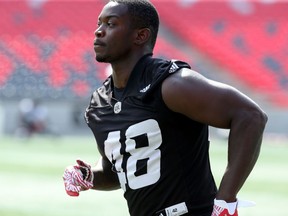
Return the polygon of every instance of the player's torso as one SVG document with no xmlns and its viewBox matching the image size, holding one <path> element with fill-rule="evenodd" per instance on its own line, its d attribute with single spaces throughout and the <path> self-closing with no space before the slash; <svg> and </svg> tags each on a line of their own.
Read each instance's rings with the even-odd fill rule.
<svg viewBox="0 0 288 216">
<path fill-rule="evenodd" d="M 202 184 L 207 183 L 212 185 L 208 195 L 202 196 L 199 191 L 206 185 L 193 185 L 201 183 L 198 179 L 202 179 L 200 170 L 204 170 L 204 175 L 210 174 L 207 170 L 207 159 L 204 152 L 208 150 L 207 131 L 206 126 L 190 120 L 179 114 L 170 111 L 163 102 L 161 94 L 161 85 L 154 86 L 153 93 L 146 97 L 144 95 L 150 90 L 151 84 L 154 82 L 150 76 L 137 81 L 124 91 L 121 99 L 117 100 L 112 97 L 112 90 L 109 86 L 103 87 L 95 91 L 86 113 L 86 119 L 95 136 L 100 151 L 107 156 L 113 165 L 114 172 L 117 172 L 122 189 L 125 191 L 125 198 L 127 199 L 131 215 L 144 216 L 151 215 L 167 207 L 184 202 L 190 201 L 195 203 L 192 193 L 199 199 L 204 199 L 205 205 L 214 192 L 212 179 L 208 176 L 207 182 L 202 182 Z M 200 178 L 194 176 L 198 173 Z M 190 209 L 189 203 L 187 204 Z"/>
</svg>

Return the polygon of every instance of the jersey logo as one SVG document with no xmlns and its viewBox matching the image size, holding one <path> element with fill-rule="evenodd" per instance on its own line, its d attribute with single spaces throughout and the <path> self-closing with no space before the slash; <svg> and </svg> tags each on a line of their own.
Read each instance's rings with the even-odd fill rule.
<svg viewBox="0 0 288 216">
<path fill-rule="evenodd" d="M 139 91 L 142 93 L 143 93 L 147 92 L 151 85 L 150 83 L 149 85 L 148 85 Z"/>
<path fill-rule="evenodd" d="M 121 112 L 121 104 L 122 106 L 121 102 L 118 101 L 114 106 L 114 113 L 117 114 Z"/>
<path fill-rule="evenodd" d="M 169 72 L 169 73 L 173 73 L 179 69 L 178 65 L 177 65 L 174 61 L 170 67 Z"/>
</svg>

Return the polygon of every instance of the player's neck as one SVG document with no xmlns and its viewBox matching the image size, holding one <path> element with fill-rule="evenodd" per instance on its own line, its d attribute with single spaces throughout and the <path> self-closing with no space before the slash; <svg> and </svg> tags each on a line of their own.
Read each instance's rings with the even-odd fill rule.
<svg viewBox="0 0 288 216">
<path fill-rule="evenodd" d="M 125 87 L 128 81 L 132 71 L 137 63 L 141 57 L 145 55 L 145 53 L 137 53 L 139 54 L 134 54 L 123 60 L 116 62 L 111 63 L 112 69 L 112 74 L 114 86 L 120 89 Z"/>
</svg>

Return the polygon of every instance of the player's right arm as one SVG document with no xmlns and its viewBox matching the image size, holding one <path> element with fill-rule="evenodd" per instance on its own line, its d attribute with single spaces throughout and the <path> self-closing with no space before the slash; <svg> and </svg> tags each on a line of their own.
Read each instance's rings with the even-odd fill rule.
<svg viewBox="0 0 288 216">
<path fill-rule="evenodd" d="M 120 188 L 120 184 L 118 178 L 117 173 L 113 172 L 112 169 L 112 165 L 110 161 L 104 156 L 102 156 L 98 161 L 96 166 L 92 168 L 92 171 L 94 176 L 93 185 L 92 189 L 99 190 L 107 190 L 105 191 L 118 189 Z"/>
<path fill-rule="evenodd" d="M 116 173 L 112 171 L 112 165 L 108 159 L 103 155 L 98 161 L 96 166 L 92 169 L 90 164 L 86 163 L 80 159 L 76 160 L 76 165 L 66 167 L 63 175 L 63 179 L 65 188 L 67 194 L 71 196 L 79 196 L 79 192 L 91 189 L 100 190 L 114 190 L 120 188 L 120 183 L 119 185 L 118 177 Z"/>
<path fill-rule="evenodd" d="M 260 151 L 264 129 L 268 118 L 264 111 L 252 100 L 236 89 L 228 85 L 207 79 L 197 72 L 184 68 L 165 79 L 162 85 L 162 94 L 165 104 L 173 111 L 183 114 L 192 119 L 205 124 L 215 127 L 229 129 L 230 131 L 228 139 L 228 157 L 226 169 L 222 179 L 217 193 L 215 198 L 221 202 L 216 202 L 215 210 L 212 216 L 222 216 L 215 211 L 224 208 L 219 203 L 235 204 L 238 205 L 237 200 L 237 195 L 251 172 L 258 158 Z"/>
</svg>

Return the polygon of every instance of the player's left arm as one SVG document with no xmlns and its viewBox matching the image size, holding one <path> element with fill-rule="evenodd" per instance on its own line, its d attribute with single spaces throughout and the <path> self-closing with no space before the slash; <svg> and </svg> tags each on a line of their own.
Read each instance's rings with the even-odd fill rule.
<svg viewBox="0 0 288 216">
<path fill-rule="evenodd" d="M 162 85 L 162 95 L 165 103 L 173 111 L 181 113 L 197 121 L 216 127 L 230 129 L 228 145 L 228 161 L 226 169 L 220 184 L 216 198 L 230 202 L 235 202 L 237 194 L 245 182 L 257 161 L 260 150 L 264 128 L 267 121 L 267 117 L 263 110 L 253 101 L 233 87 L 217 82 L 208 79 L 196 72 L 186 68 L 180 70 L 166 79 Z"/>
</svg>

